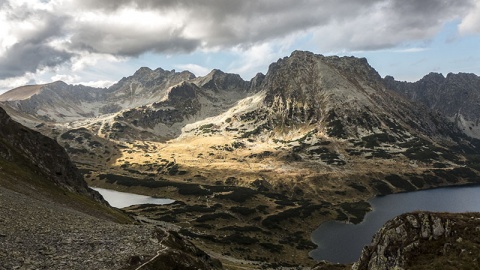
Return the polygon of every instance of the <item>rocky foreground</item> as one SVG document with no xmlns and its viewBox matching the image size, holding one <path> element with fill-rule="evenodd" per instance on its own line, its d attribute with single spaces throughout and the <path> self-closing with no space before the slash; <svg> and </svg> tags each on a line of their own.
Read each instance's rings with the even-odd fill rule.
<svg viewBox="0 0 480 270">
<path fill-rule="evenodd" d="M 178 237 L 175 232 L 151 225 L 145 225 L 121 224 L 106 220 L 99 219 L 48 201 L 37 200 L 22 194 L 0 187 L 0 269 L 175 269 L 189 269 L 195 265 L 194 269 L 221 269 L 221 264 L 196 248 L 188 242 Z"/>
<path fill-rule="evenodd" d="M 372 243 L 363 250 L 360 260 L 354 264 L 353 269 L 454 269 L 480 269 L 480 213 L 467 213 L 459 214 L 419 212 L 399 216 L 387 222 L 374 237 Z"/>
<path fill-rule="evenodd" d="M 135 256 L 144 257 L 152 256 L 161 249 L 160 240 L 152 226 L 123 225 L 109 221 L 101 220 L 47 201 L 40 201 L 0 187 L 0 260 L 4 269 L 117 269 L 128 266 Z"/>
<path fill-rule="evenodd" d="M 27 128 L 14 121 L 0 108 L 0 269 L 166 269 L 221 269 L 221 264 L 182 238 L 169 226 L 137 225 L 134 220 L 118 209 L 111 208 L 101 195 L 89 188 L 75 166 L 71 162 L 64 149 L 53 140 Z"/>
</svg>

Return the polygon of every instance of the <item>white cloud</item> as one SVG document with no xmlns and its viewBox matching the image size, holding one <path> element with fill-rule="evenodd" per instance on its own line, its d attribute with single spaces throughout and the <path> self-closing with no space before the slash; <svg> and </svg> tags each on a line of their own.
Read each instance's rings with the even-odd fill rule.
<svg viewBox="0 0 480 270">
<path fill-rule="evenodd" d="M 467 34 L 474 33 L 472 34 L 478 33 L 476 34 L 480 33 L 480 1 L 478 0 L 476 2 L 476 3 L 475 7 L 471 9 L 467 16 L 464 18 L 459 26 L 459 29 L 462 34 Z"/>
<path fill-rule="evenodd" d="M 68 68 L 76 73 L 98 66 L 101 62 L 117 63 L 149 53 L 157 53 L 175 55 L 193 51 L 212 52 L 225 51 L 243 58 L 230 65 L 229 71 L 253 75 L 258 71 L 263 71 L 268 64 L 289 53 L 291 41 L 307 33 L 312 36 L 316 52 L 325 53 L 392 49 L 404 44 L 433 38 L 446 23 L 455 19 L 461 20 L 460 31 L 464 33 L 480 33 L 480 4 L 478 0 L 447 1 L 443 0 L 296 0 L 218 0 L 198 1 L 184 0 L 168 1 L 146 0 L 55 0 L 45 1 L 23 0 L 3 0 L 0 4 L 0 79 L 17 78 L 56 68 Z M 206 70 L 203 66 L 192 65 L 187 68 L 198 74 L 203 74 Z M 92 77 L 82 77 L 82 81 L 90 81 Z"/>
<path fill-rule="evenodd" d="M 429 50 L 429 48 L 413 47 L 414 48 L 401 49 L 397 50 L 393 50 L 393 52 L 402 53 L 417 53 L 427 51 Z"/>
<path fill-rule="evenodd" d="M 238 56 L 237 59 L 240 59 L 232 64 L 228 71 L 234 73 L 238 73 L 248 77 L 243 79 L 250 80 L 258 71 L 265 70 L 268 65 L 279 58 L 279 52 L 274 50 L 274 46 L 270 43 L 262 43 L 264 44 L 255 45 L 245 50 L 239 48 L 235 48 L 234 51 Z"/>
<path fill-rule="evenodd" d="M 51 77 L 52 82 L 53 81 L 62 81 L 71 84 L 79 80 L 80 79 L 78 75 L 73 75 L 61 74 L 57 74 Z"/>
<path fill-rule="evenodd" d="M 1 80 L 0 81 L 0 94 L 12 89 L 29 84 L 34 84 L 36 83 L 35 79 L 34 81 L 35 75 L 31 73 L 26 74 L 26 75 L 18 77 L 9 78 Z"/>
<path fill-rule="evenodd" d="M 351 14 L 349 18 L 345 20 L 334 20 L 330 23 L 318 26 L 313 29 L 314 37 L 319 49 L 324 52 L 337 53 L 348 51 L 366 51 L 393 48 L 408 42 L 427 40 L 431 39 L 441 30 L 445 23 L 463 16 L 467 13 L 470 1 L 463 1 L 461 5 L 457 5 L 458 2 L 427 0 L 425 1 L 380 1 L 375 4 Z"/>
<path fill-rule="evenodd" d="M 175 67 L 182 70 L 187 70 L 193 73 L 197 76 L 204 76 L 208 74 L 211 70 L 211 69 L 195 64 L 184 64 L 180 65 L 176 65 Z"/>
<path fill-rule="evenodd" d="M 76 72 L 84 70 L 90 67 L 95 66 L 99 63 L 104 62 L 113 63 L 117 63 L 125 61 L 127 59 L 124 57 L 120 57 L 108 54 L 101 54 L 95 53 L 83 52 L 72 58 L 71 63 L 72 61 L 71 70 L 74 72 Z"/>
<path fill-rule="evenodd" d="M 112 85 L 116 83 L 116 81 L 102 80 L 98 81 L 96 81 L 80 82 L 72 83 L 75 84 L 79 84 L 92 87 L 101 88 L 107 88 Z"/>
<path fill-rule="evenodd" d="M 160 11 L 154 10 L 138 10 L 131 7 L 123 7 L 110 13 L 101 13 L 97 11 L 89 11 L 72 14 L 73 20 L 70 26 L 71 36 L 69 44 L 72 50 L 86 50 L 91 52 L 112 54 L 116 55 L 137 56 L 145 52 L 152 51 L 191 51 L 198 46 L 198 40 L 194 40 L 187 37 L 183 34 L 184 22 L 187 20 L 185 12 L 173 10 Z"/>
</svg>

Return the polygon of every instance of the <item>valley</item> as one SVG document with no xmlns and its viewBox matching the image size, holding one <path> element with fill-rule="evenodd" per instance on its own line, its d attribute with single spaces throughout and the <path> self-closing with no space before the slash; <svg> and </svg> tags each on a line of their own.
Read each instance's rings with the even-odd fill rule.
<svg viewBox="0 0 480 270">
<path fill-rule="evenodd" d="M 311 232 L 323 222 L 331 220 L 359 223 L 371 207 L 366 201 L 374 196 L 447 186 L 479 183 L 480 141 L 464 132 L 443 114 L 413 102 L 391 89 L 366 60 L 350 57 L 327 57 L 307 52 L 296 51 L 289 56 L 272 63 L 266 75 L 259 74 L 247 82 L 238 75 L 215 70 L 204 77 L 196 77 L 191 73 L 140 68 L 133 76 L 124 78 L 108 89 L 69 85 L 60 82 L 39 86 L 14 89 L 0 96 L 1 105 L 13 119 L 54 139 L 65 148 L 70 158 L 79 169 L 88 185 L 175 200 L 172 205 L 139 205 L 122 209 L 128 213 L 148 218 L 153 222 L 167 222 L 179 227 L 179 233 L 233 269 L 242 269 L 244 263 L 250 268 L 313 266 L 317 264 L 307 254 L 316 247 L 310 240 Z"/>
</svg>

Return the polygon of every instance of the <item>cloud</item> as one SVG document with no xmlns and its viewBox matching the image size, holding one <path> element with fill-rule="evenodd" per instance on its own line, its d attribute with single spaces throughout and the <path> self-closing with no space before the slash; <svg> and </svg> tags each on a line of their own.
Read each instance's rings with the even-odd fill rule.
<svg viewBox="0 0 480 270">
<path fill-rule="evenodd" d="M 72 83 L 76 81 L 78 81 L 79 77 L 78 75 L 71 75 L 61 74 L 57 74 L 51 77 L 52 81 L 62 81 L 68 83 Z"/>
<path fill-rule="evenodd" d="M 197 76 L 204 76 L 208 74 L 211 70 L 211 69 L 195 64 L 184 64 L 180 65 L 176 65 L 175 67 L 183 70 L 187 70 L 193 73 Z"/>
<path fill-rule="evenodd" d="M 330 52 L 353 51 L 359 50 L 364 51 L 384 49 L 392 48 L 409 42 L 427 40 L 432 38 L 440 31 L 444 24 L 455 19 L 463 17 L 473 5 L 473 1 L 464 1 L 458 2 L 434 0 L 426 0 L 422 1 L 408 0 L 403 1 L 395 0 L 390 1 L 378 1 L 372 5 L 359 9 L 356 13 L 352 13 L 348 20 L 335 20 L 330 23 L 316 27 L 313 31 L 316 42 L 321 50 Z"/>
<path fill-rule="evenodd" d="M 248 80 L 254 77 L 259 72 L 267 72 L 269 64 L 291 53 L 289 50 L 291 46 L 299 37 L 298 35 L 290 35 L 290 36 L 282 39 L 278 39 L 251 46 L 246 49 L 239 47 L 233 48 L 233 51 L 236 55 L 238 60 L 234 61 L 229 67 L 228 72 L 237 73 L 242 74 L 243 78 Z"/>
<path fill-rule="evenodd" d="M 83 70 L 89 67 L 96 66 L 100 63 L 119 63 L 125 61 L 126 57 L 117 57 L 113 55 L 105 53 L 101 54 L 86 52 L 80 52 L 71 59 L 71 70 L 74 72 L 78 72 Z"/>
<path fill-rule="evenodd" d="M 14 77 L 6 79 L 0 79 L 0 94 L 17 87 L 29 84 L 36 84 L 37 82 L 34 77 L 34 74 L 30 73 L 27 73 L 26 75 L 19 77 Z"/>
<path fill-rule="evenodd" d="M 101 88 L 107 88 L 111 86 L 116 83 L 117 83 L 117 81 L 101 80 L 100 81 L 96 81 L 80 82 L 75 83 L 75 84 L 79 84 L 92 87 Z"/>
<path fill-rule="evenodd" d="M 2 33 L 3 41 L 0 48 L 0 79 L 10 78 L 24 75 L 27 73 L 34 73 L 38 70 L 44 68 L 54 67 L 69 61 L 73 54 L 64 50 L 56 48 L 49 43 L 62 33 L 62 28 L 67 19 L 63 16 L 58 16 L 50 13 L 44 10 L 39 10 L 33 12 L 25 5 L 18 5 L 15 7 L 5 3 L 1 6 L 5 9 L 0 12 L 0 22 L 2 22 Z"/>
<path fill-rule="evenodd" d="M 427 51 L 429 50 L 429 48 L 415 47 L 412 48 L 402 49 L 397 50 L 393 50 L 393 52 L 400 53 L 417 53 Z"/>
<path fill-rule="evenodd" d="M 278 0 L 248 0 L 240 1 L 212 0 L 202 1 L 180 0 L 159 1 L 149 0 L 140 1 L 126 0 L 109 0 L 103 1 L 83 0 L 77 4 L 84 10 L 95 10 L 95 13 L 114 17 L 119 22 L 121 17 L 126 22 L 134 24 L 148 24 L 153 33 L 158 33 L 157 40 L 148 35 L 141 35 L 147 40 L 138 42 L 144 45 L 132 50 L 120 50 L 119 52 L 129 53 L 152 49 L 155 44 L 160 52 L 170 48 L 174 51 L 189 51 L 203 47 L 208 49 L 213 47 L 228 48 L 239 46 L 246 48 L 301 31 L 314 30 L 323 42 L 319 43 L 322 49 L 340 48 L 348 50 L 388 48 L 405 41 L 431 38 L 442 26 L 447 21 L 456 18 L 463 18 L 474 4 L 474 0 L 453 1 L 433 0 L 346 0 L 342 1 L 328 0 L 300 0 L 296 1 Z M 114 34 L 119 28 L 109 26 L 112 41 L 106 44 L 112 44 L 114 40 L 122 41 L 129 38 L 127 34 L 132 27 L 123 27 L 124 33 Z M 141 19 L 135 15 L 129 16 L 127 11 L 133 11 L 146 15 Z M 164 27 L 175 30 L 166 35 Z M 99 36 L 91 26 L 84 26 Z M 111 46 L 92 46 L 94 47 L 111 48 Z M 334 38 L 325 42 L 332 34 Z"/>
<path fill-rule="evenodd" d="M 480 1 L 476 1 L 476 3 L 475 7 L 471 9 L 467 16 L 464 18 L 459 26 L 459 29 L 462 34 L 476 33 L 480 33 Z"/>
<path fill-rule="evenodd" d="M 11 48 L 10 47 L 7 51 L 0 59 L 0 79 L 3 79 L 25 75 L 27 73 L 34 73 L 39 69 L 50 67 L 54 67 L 66 62 L 72 57 L 72 54 L 64 51 L 60 51 L 50 47 L 50 46 L 43 44 L 37 44 L 30 42 L 15 43 Z"/>
<path fill-rule="evenodd" d="M 273 43 L 303 33 L 310 33 L 318 53 L 338 51 L 373 50 L 392 48 L 412 41 L 427 40 L 435 36 L 445 23 L 454 19 L 462 19 L 461 32 L 479 32 L 480 4 L 475 0 L 448 1 L 442 0 L 296 0 L 207 0 L 203 1 L 181 0 L 56 0 L 46 1 L 24 0 L 0 0 L 0 79 L 18 76 L 46 68 L 64 64 L 81 63 L 76 68 L 83 68 L 91 62 L 80 60 L 86 55 L 110 55 L 117 59 L 124 57 L 137 57 L 149 52 L 176 54 L 198 51 L 230 50 L 244 52 L 247 56 L 256 55 L 255 50 L 265 49 Z M 251 67 L 260 65 L 256 58 L 252 57 Z M 241 71 L 240 65 L 231 68 Z M 248 63 L 243 63 L 243 69 L 248 68 Z"/>
<path fill-rule="evenodd" d="M 183 20 L 186 20 L 186 14 L 172 10 L 172 11 L 139 10 L 132 8 L 123 8 L 109 13 L 101 13 L 95 12 L 81 13 L 76 16 L 70 28 L 72 35 L 68 43 L 69 48 L 75 50 L 83 50 L 96 53 L 103 53 L 124 56 L 137 56 L 148 51 L 167 52 L 189 52 L 194 50 L 200 45 L 200 41 L 186 37 L 183 32 L 184 26 Z"/>
</svg>

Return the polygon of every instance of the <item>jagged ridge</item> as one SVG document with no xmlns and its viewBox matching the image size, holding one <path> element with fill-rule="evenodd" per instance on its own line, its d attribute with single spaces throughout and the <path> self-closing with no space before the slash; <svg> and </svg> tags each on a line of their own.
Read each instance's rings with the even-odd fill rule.
<svg viewBox="0 0 480 270">
<path fill-rule="evenodd" d="M 413 101 L 423 104 L 429 108 L 440 112 L 447 117 L 468 135 L 475 138 L 480 138 L 480 116 L 480 77 L 474 74 L 461 73 L 457 74 L 449 73 L 445 78 L 442 74 L 434 73 L 430 73 L 417 82 L 402 82 L 396 81 L 392 76 L 387 76 L 384 80 L 387 86 Z"/>
</svg>

